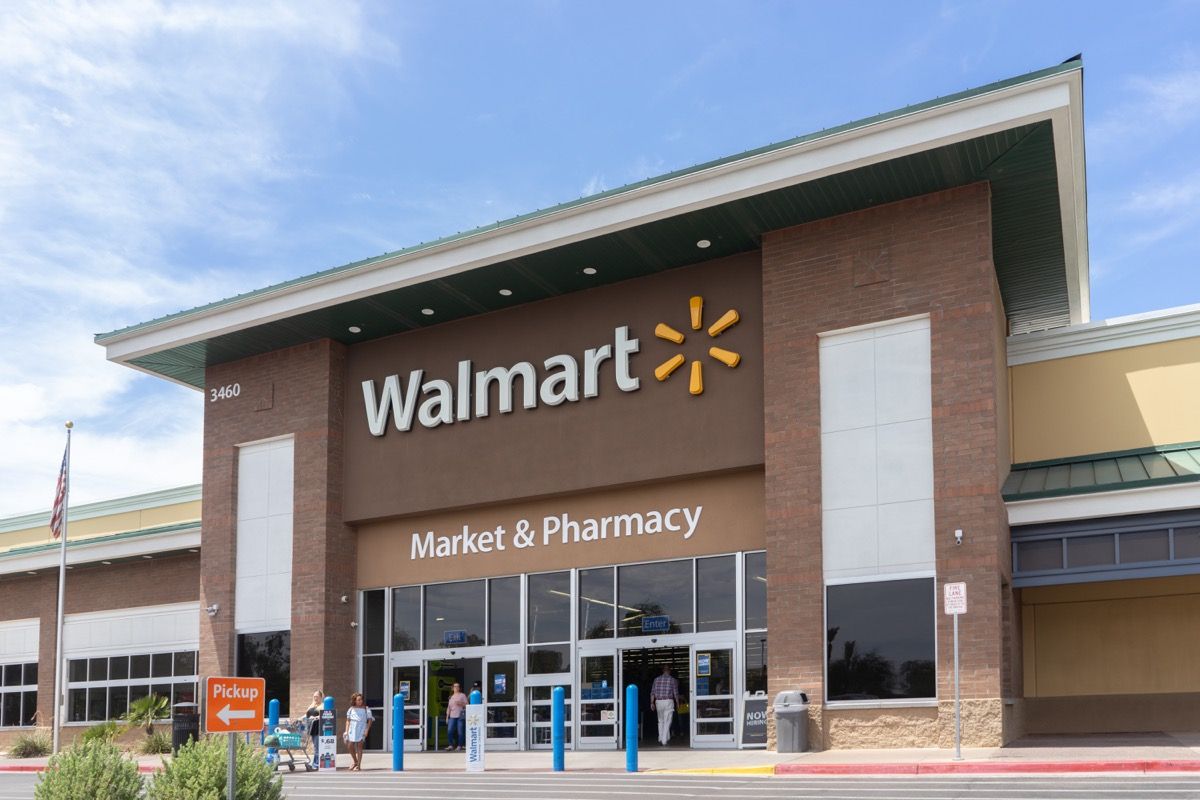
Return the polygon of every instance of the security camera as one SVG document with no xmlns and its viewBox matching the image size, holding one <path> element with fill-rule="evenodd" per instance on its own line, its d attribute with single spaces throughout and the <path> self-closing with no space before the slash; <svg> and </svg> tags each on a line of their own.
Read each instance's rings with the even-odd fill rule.
<svg viewBox="0 0 1200 800">
<path fill-rule="evenodd" d="M 344 604 L 348 603 L 349 600 L 348 595 L 343 594 L 340 598 L 340 602 Z"/>
<path fill-rule="evenodd" d="M 963 542 L 963 531 L 960 529 L 955 529 L 955 543 L 960 546 Z"/>
<path fill-rule="evenodd" d="M 350 623 L 350 627 L 353 628 L 357 628 L 358 626 L 358 622 L 356 621 L 351 621 Z"/>
<path fill-rule="evenodd" d="M 220 607 L 218 603 L 213 603 L 205 608 L 206 613 L 211 617 L 215 617 L 218 612 Z"/>
</svg>

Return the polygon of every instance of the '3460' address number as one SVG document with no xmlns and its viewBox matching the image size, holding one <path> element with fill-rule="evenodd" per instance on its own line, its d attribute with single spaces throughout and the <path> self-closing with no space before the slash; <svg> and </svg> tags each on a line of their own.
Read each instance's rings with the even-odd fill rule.
<svg viewBox="0 0 1200 800">
<path fill-rule="evenodd" d="M 241 391 L 240 383 L 234 383 L 216 388 L 211 388 L 208 390 L 210 394 L 210 402 L 238 397 Z"/>
</svg>

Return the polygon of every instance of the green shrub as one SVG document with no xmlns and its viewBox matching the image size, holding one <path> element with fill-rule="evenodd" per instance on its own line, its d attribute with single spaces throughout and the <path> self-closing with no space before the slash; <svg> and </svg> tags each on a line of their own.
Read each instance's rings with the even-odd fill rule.
<svg viewBox="0 0 1200 800">
<path fill-rule="evenodd" d="M 165 764 L 163 769 L 151 782 L 148 793 L 149 800 L 225 800 L 228 742 L 224 736 L 213 736 L 198 741 L 190 741 L 180 749 L 175 757 Z M 275 775 L 273 768 L 265 763 L 264 754 L 238 738 L 236 742 L 236 800 L 282 800 L 282 780 Z"/>
<path fill-rule="evenodd" d="M 114 744 L 103 741 L 81 742 L 50 758 L 47 769 L 40 777 L 34 791 L 35 800 L 92 800 L 99 797 L 108 800 L 136 800 L 143 795 L 143 783 L 136 763 L 125 758 Z"/>
<path fill-rule="evenodd" d="M 122 717 L 125 723 L 125 729 L 142 728 L 149 736 L 153 731 L 155 722 L 170 717 L 170 703 L 169 698 L 155 694 L 150 694 L 130 702 L 128 710 Z"/>
<path fill-rule="evenodd" d="M 139 742 L 136 747 L 138 753 L 150 755 L 155 754 L 163 754 L 170 753 L 172 749 L 172 737 L 170 733 L 156 730 Z"/>
<path fill-rule="evenodd" d="M 100 741 L 107 742 L 112 742 L 121 731 L 116 721 L 108 721 L 90 727 L 85 730 L 81 737 L 81 741 L 86 742 Z"/>
<path fill-rule="evenodd" d="M 51 736 L 43 730 L 20 733 L 14 740 L 8 751 L 9 756 L 15 758 L 25 758 L 42 757 L 50 754 L 52 747 Z"/>
</svg>

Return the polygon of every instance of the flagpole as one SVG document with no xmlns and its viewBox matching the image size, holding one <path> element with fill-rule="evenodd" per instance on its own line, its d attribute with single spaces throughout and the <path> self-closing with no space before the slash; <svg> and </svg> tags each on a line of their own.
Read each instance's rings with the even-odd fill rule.
<svg viewBox="0 0 1200 800">
<path fill-rule="evenodd" d="M 60 748 L 60 738 L 61 718 L 65 706 L 62 687 L 63 657 L 63 636 L 66 569 L 66 553 L 70 476 L 70 450 L 73 422 L 67 421 L 65 425 L 67 432 L 67 441 L 65 459 L 65 477 L 60 555 L 57 609 L 54 706 L 52 720 L 52 753 L 57 754 Z"/>
</svg>

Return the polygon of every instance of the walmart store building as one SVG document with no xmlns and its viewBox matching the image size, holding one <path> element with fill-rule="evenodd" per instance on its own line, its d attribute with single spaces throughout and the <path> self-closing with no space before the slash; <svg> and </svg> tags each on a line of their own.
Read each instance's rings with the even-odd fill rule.
<svg viewBox="0 0 1200 800">
<path fill-rule="evenodd" d="M 942 583 L 966 582 L 970 612 L 961 620 L 965 743 L 995 746 L 1027 732 L 1189 729 L 1200 716 L 1200 632 L 1200 418 L 1189 401 L 1200 387 L 1200 307 L 1090 323 L 1081 64 L 1075 62 L 696 167 L 460 235 L 316 274 L 97 337 L 110 359 L 205 393 L 203 485 L 75 509 L 65 644 L 69 680 L 61 711 L 72 726 L 115 716 L 138 694 L 167 691 L 186 699 L 206 674 L 262 674 L 294 713 L 317 687 L 341 698 L 360 688 L 381 719 L 372 746 L 385 749 L 397 724 L 414 750 L 444 744 L 444 698 L 449 682 L 482 683 L 491 748 L 547 747 L 550 687 L 567 686 L 572 748 L 620 748 L 626 714 L 640 714 L 647 739 L 655 729 L 644 709 L 623 708 L 621 688 L 672 667 L 684 694 L 674 745 L 729 748 L 771 745 L 762 700 L 788 688 L 810 692 L 810 739 L 817 748 L 949 745 L 953 729 L 950 619 L 941 610 Z M 43 514 L 0 522 L 2 723 L 6 732 L 53 714 L 54 556 Z M 404 719 L 391 719 L 391 693 L 407 693 Z"/>
</svg>

